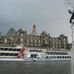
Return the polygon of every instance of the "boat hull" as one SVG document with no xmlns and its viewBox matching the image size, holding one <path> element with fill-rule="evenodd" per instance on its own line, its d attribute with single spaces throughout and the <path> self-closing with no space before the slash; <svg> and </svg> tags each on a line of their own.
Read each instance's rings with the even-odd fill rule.
<svg viewBox="0 0 74 74">
<path fill-rule="evenodd" d="M 28 62 L 35 61 L 39 61 L 37 62 L 42 61 L 40 62 L 45 61 L 45 62 L 48 61 L 71 61 L 71 58 L 64 59 L 64 58 L 59 59 L 57 58 L 58 59 L 54 58 L 48 59 L 44 59 L 40 58 L 42 59 L 30 58 L 20 59 L 16 59 L 6 58 L 2 58 L 1 57 L 0 62 L 3 61 L 13 61 L 11 62 L 15 61 L 18 62 L 16 61 L 20 62 L 23 61 Z"/>
</svg>

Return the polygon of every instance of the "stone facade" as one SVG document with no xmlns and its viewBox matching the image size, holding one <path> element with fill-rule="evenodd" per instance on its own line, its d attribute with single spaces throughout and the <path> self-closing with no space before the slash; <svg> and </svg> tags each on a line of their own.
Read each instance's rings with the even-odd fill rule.
<svg viewBox="0 0 74 74">
<path fill-rule="evenodd" d="M 68 41 L 67 36 L 61 35 L 58 37 L 51 37 L 50 34 L 48 34 L 44 31 L 39 35 L 36 34 L 36 25 L 33 25 L 32 32 L 31 34 L 27 34 L 27 31 L 22 31 L 24 30 L 20 29 L 13 34 L 9 35 L 6 35 L 2 42 L 3 43 L 6 45 L 17 46 L 15 45 L 20 45 L 20 44 L 25 46 L 28 47 L 44 47 L 49 48 L 47 47 L 52 48 L 62 48 L 66 49 L 70 46 L 68 46 Z M 0 42 L 0 44 L 1 44 L 1 43 Z"/>
</svg>

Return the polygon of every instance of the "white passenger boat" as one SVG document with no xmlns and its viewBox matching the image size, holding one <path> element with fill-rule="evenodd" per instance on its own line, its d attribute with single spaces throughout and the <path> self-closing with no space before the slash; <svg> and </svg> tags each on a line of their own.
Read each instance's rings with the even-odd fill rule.
<svg viewBox="0 0 74 74">
<path fill-rule="evenodd" d="M 0 48 L 0 61 L 46 61 L 59 60 L 71 60 L 71 56 L 69 52 L 67 51 L 48 51 L 41 49 L 28 48 L 24 48 L 20 47 L 21 48 L 7 47 L 4 47 Z"/>
</svg>

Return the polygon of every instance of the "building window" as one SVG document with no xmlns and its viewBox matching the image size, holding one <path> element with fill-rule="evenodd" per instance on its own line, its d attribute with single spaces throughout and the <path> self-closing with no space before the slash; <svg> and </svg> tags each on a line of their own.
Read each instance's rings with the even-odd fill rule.
<svg viewBox="0 0 74 74">
<path fill-rule="evenodd" d="M 39 43 L 38 46 L 41 46 Z"/>
<path fill-rule="evenodd" d="M 45 44 L 48 44 L 48 42 L 49 41 L 45 40 Z"/>
<path fill-rule="evenodd" d="M 28 46 L 29 46 L 28 42 L 27 45 Z"/>
<path fill-rule="evenodd" d="M 35 44 L 37 41 L 38 40 L 35 40 Z"/>
<path fill-rule="evenodd" d="M 65 41 L 66 41 L 65 37 L 64 40 Z"/>
<path fill-rule="evenodd" d="M 34 45 L 37 46 L 37 44 Z"/>
<path fill-rule="evenodd" d="M 40 43 L 40 40 L 38 40 L 38 43 Z"/>
<path fill-rule="evenodd" d="M 28 39 L 27 40 L 28 42 Z"/>
<path fill-rule="evenodd" d="M 21 36 L 24 36 L 23 32 L 22 34 L 21 32 Z"/>
<path fill-rule="evenodd" d="M 53 40 L 53 44 L 54 46 L 54 42 Z"/>
<path fill-rule="evenodd" d="M 5 39 L 5 45 L 7 43 L 7 39 Z"/>
<path fill-rule="evenodd" d="M 29 40 L 27 39 L 28 44 L 29 42 Z"/>
<path fill-rule="evenodd" d="M 30 41 L 33 42 L 33 40 Z"/>
<path fill-rule="evenodd" d="M 21 38 L 21 43 L 23 40 L 23 38 Z"/>
</svg>

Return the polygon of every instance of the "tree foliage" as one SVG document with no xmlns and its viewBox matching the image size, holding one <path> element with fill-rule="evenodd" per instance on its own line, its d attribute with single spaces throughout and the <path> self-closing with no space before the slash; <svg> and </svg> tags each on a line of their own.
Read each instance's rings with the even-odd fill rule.
<svg viewBox="0 0 74 74">
<path fill-rule="evenodd" d="M 13 27 L 9 29 L 7 33 L 7 35 L 11 35 L 15 33 L 16 31 Z"/>
</svg>

